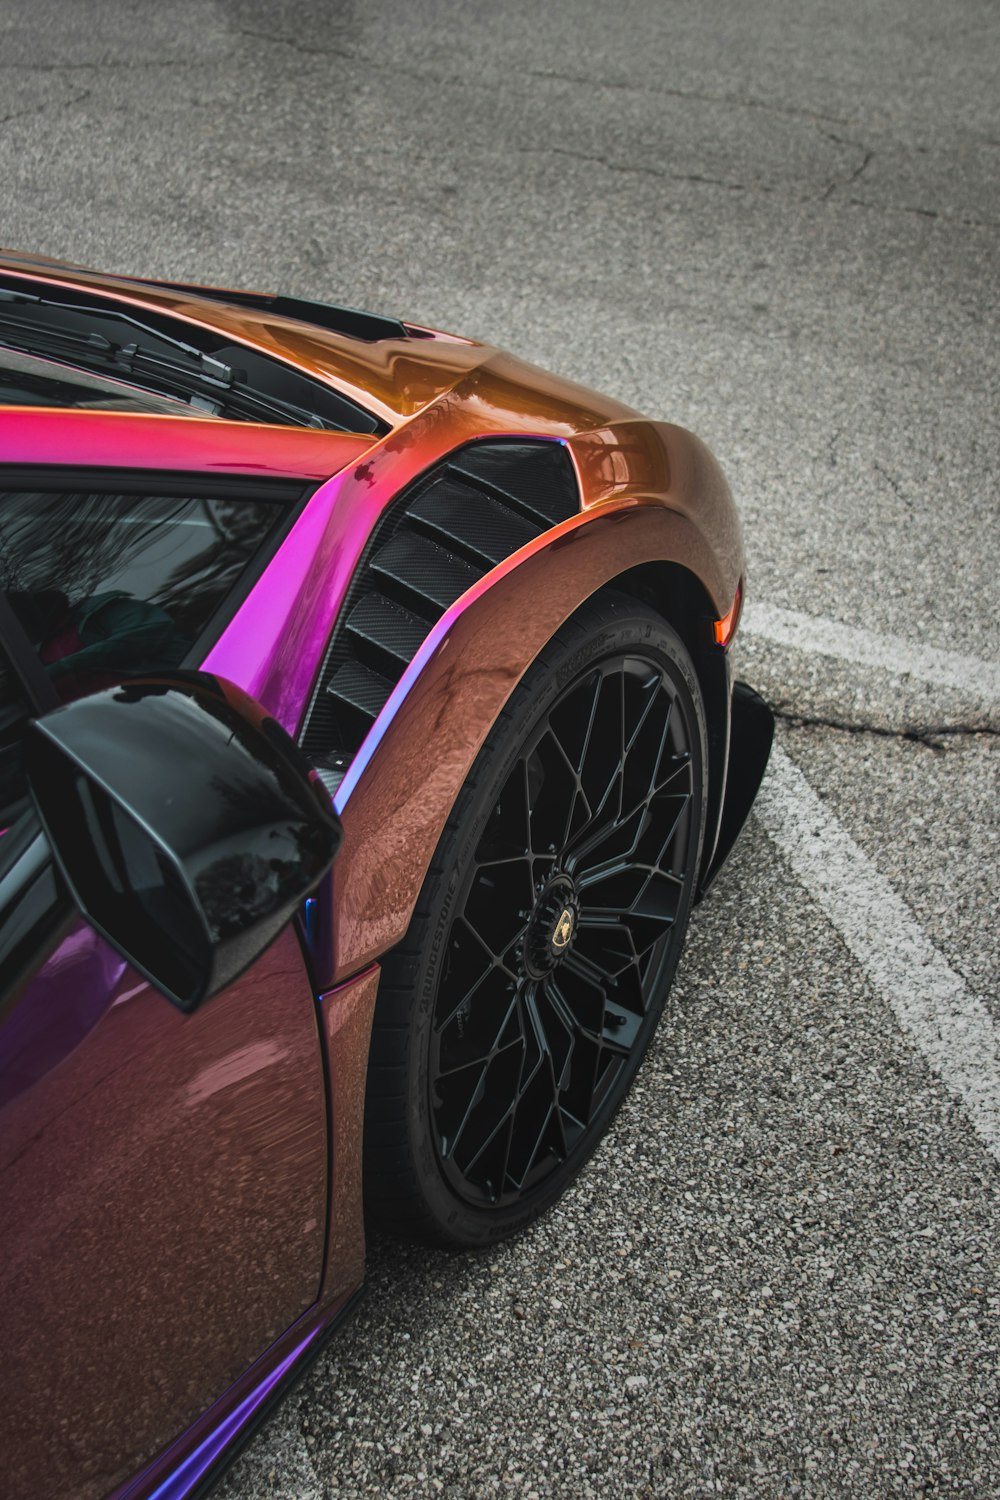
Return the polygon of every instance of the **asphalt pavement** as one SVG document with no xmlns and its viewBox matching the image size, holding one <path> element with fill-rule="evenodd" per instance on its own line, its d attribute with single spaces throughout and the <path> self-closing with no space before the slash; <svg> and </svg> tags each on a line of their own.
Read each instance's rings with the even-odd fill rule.
<svg viewBox="0 0 1000 1500">
<path fill-rule="evenodd" d="M 114 270 L 327 297 L 478 336 L 700 433 L 724 464 L 746 521 L 750 599 L 738 668 L 779 707 L 778 752 L 762 803 L 714 893 L 697 912 L 666 1020 L 635 1088 L 590 1168 L 534 1232 L 489 1256 L 451 1257 L 375 1242 L 367 1302 L 222 1483 L 219 1500 L 383 1496 L 995 1497 L 1000 1491 L 1000 1032 L 997 735 L 1000 730 L 998 232 L 1000 225 L 1000 14 L 991 0 L 820 0 L 459 3 L 455 0 L 0 1 L 0 242 Z"/>
</svg>

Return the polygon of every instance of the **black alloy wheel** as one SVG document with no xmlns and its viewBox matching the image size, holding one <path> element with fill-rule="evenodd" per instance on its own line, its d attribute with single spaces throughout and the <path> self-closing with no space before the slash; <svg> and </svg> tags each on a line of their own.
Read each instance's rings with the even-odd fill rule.
<svg viewBox="0 0 1000 1500">
<path fill-rule="evenodd" d="M 563 627 L 532 667 L 488 737 L 440 842 L 406 941 L 385 960 L 372 1041 L 366 1121 L 366 1187 L 370 1216 L 401 1233 L 461 1246 L 487 1243 L 526 1226 L 555 1199 L 594 1149 L 626 1091 L 655 1030 L 684 939 L 701 849 L 706 768 L 704 716 L 695 672 L 681 640 L 654 611 L 621 595 L 593 600 Z"/>
</svg>

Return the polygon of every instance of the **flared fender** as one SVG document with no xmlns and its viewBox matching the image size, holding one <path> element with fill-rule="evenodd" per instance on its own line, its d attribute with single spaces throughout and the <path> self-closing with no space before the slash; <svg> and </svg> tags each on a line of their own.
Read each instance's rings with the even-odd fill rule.
<svg viewBox="0 0 1000 1500">
<path fill-rule="evenodd" d="M 680 563 L 697 576 L 722 614 L 735 591 L 743 558 L 735 518 L 728 548 L 710 547 L 697 521 L 655 498 L 634 496 L 592 499 L 588 509 L 514 554 L 466 593 L 440 619 L 407 670 L 351 766 L 335 800 L 344 823 L 344 843 L 333 876 L 334 983 L 360 969 L 403 938 L 438 839 L 480 747 L 509 696 L 539 652 L 567 618 L 594 592 L 640 563 Z M 695 480 L 703 458 L 719 474 L 707 452 L 692 440 L 685 448 L 692 472 L 657 476 L 671 487 Z M 610 461 L 608 444 L 582 442 L 581 468 Z M 716 504 L 733 512 L 720 474 Z M 648 433 L 651 424 L 635 423 Z"/>
<path fill-rule="evenodd" d="M 729 607 L 743 570 L 743 541 L 739 518 L 727 483 L 712 453 L 694 434 L 674 424 L 635 419 L 611 421 L 607 426 L 572 437 L 566 444 L 576 466 L 584 509 L 590 511 L 611 501 L 636 497 L 645 502 L 662 505 L 687 517 L 706 543 L 710 564 L 705 565 L 705 553 L 674 558 L 697 573 L 721 616 Z"/>
</svg>

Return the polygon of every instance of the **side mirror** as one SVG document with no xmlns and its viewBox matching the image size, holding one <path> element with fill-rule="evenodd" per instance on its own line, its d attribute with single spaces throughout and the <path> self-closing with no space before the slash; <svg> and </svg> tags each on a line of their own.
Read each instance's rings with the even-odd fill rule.
<svg viewBox="0 0 1000 1500">
<path fill-rule="evenodd" d="M 59 708 L 32 724 L 24 751 L 31 790 L 57 864 L 83 916 L 142 974 L 184 1011 L 191 1011 L 231 981 L 265 949 L 328 870 L 340 844 L 341 828 L 324 787 L 284 730 L 238 687 L 208 674 L 178 673 L 165 678 L 130 681 Z"/>
</svg>

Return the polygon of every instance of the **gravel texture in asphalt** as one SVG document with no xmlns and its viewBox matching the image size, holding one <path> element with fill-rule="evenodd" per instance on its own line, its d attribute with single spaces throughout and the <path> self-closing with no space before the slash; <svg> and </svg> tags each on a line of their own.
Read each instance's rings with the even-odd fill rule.
<svg viewBox="0 0 1000 1500">
<path fill-rule="evenodd" d="M 377 309 L 482 338 L 700 433 L 724 464 L 745 517 L 752 600 L 819 623 L 798 647 L 749 627 L 738 642 L 738 667 L 779 709 L 778 742 L 970 996 L 1000 1026 L 996 903 L 998 698 L 983 667 L 1000 659 L 996 574 L 1000 544 L 997 303 L 1000 212 L 1000 16 L 991 0 L 837 0 L 705 0 L 478 4 L 447 0 L 33 0 L 0 0 L 0 240 L 120 272 L 283 290 Z M 374 1242 L 367 1301 L 222 1482 L 220 1500 L 374 1495 L 675 1497 L 994 1496 L 1000 1493 L 1000 1173 L 983 1134 L 898 1021 L 885 978 L 844 941 L 827 898 L 794 873 L 762 812 L 694 921 L 670 1010 L 634 1090 L 589 1169 L 535 1231 L 488 1256 L 458 1257 Z M 881 666 L 818 649 L 824 621 L 863 629 L 885 649 Z M 978 680 L 947 687 L 913 669 L 923 648 L 955 653 Z M 1000 1091 L 1000 1046 L 982 1054 L 984 1090 Z"/>
</svg>

